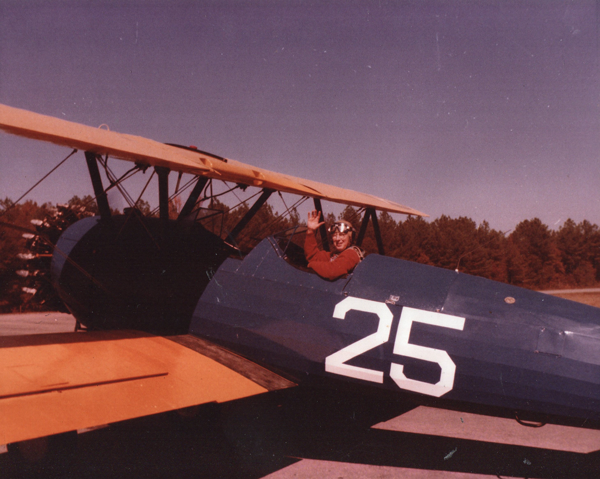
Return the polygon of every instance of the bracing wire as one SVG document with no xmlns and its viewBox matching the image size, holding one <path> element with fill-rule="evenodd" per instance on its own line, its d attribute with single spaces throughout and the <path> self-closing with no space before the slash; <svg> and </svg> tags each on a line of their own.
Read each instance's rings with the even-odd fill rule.
<svg viewBox="0 0 600 479">
<path fill-rule="evenodd" d="M 194 182 L 197 178 L 198 177 L 193 177 L 184 185 L 180 188 L 178 189 L 168 198 L 169 202 L 173 200 L 177 197 L 179 196 L 187 190 Z M 152 210 L 150 214 L 152 215 L 156 214 L 159 210 L 159 207 L 157 207 Z"/>
<path fill-rule="evenodd" d="M 129 194 L 122 186 L 108 165 L 108 156 L 104 159 L 100 158 L 100 162 L 104 168 L 106 175 L 108 179 L 111 184 L 109 188 L 107 188 L 105 192 L 115 185 L 123 197 L 130 207 L 134 206 L 133 198 Z"/>
<path fill-rule="evenodd" d="M 64 163 L 73 155 L 79 150 L 75 149 L 62 160 L 62 161 L 51 170 L 28 190 L 16 201 L 14 202 L 0 214 L 0 217 L 4 216 L 5 214 L 13 208 L 26 196 L 49 176 Z"/>
<path fill-rule="evenodd" d="M 137 199 L 133 205 L 133 207 L 136 207 L 139 201 L 141 200 L 144 193 L 153 177 L 155 173 L 155 171 L 153 171 Z"/>
</svg>

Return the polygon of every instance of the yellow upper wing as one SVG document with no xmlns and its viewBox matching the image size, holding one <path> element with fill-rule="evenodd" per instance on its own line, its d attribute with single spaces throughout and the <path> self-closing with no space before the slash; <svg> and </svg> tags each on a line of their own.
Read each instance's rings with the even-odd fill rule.
<svg viewBox="0 0 600 479">
<path fill-rule="evenodd" d="M 101 154 L 146 165 L 166 167 L 170 169 L 227 181 L 268 188 L 284 192 L 317 198 L 359 207 L 370 207 L 383 211 L 421 216 L 428 216 L 411 208 L 378 197 L 317 182 L 276 173 L 233 160 L 221 160 L 208 154 L 174 147 L 141 137 L 118 133 L 75 123 L 0 104 L 0 129 L 13 134 L 29 138 L 46 141 L 60 145 Z"/>
</svg>

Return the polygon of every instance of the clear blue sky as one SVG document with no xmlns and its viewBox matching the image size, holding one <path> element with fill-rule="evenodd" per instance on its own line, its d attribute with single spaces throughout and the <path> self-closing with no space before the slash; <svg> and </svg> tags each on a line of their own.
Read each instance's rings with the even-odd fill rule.
<svg viewBox="0 0 600 479">
<path fill-rule="evenodd" d="M 0 103 L 95 126 L 106 123 L 112 130 L 144 136 L 160 141 L 188 144 L 258 166 L 378 195 L 421 210 L 435 218 L 443 214 L 488 221 L 493 228 L 507 231 L 523 220 L 537 217 L 553 228 L 570 218 L 600 223 L 600 139 L 599 4 L 594 1 L 314 1 L 0 1 Z M 64 156 L 68 151 L 0 134 L 0 196 L 15 199 Z M 92 191 L 81 153 L 32 194 L 32 200 L 57 202 Z"/>
</svg>

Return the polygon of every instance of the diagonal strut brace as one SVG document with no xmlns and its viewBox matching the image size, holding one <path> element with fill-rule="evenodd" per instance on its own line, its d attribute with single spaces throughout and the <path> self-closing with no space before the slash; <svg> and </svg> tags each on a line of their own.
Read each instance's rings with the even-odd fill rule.
<svg viewBox="0 0 600 479">
<path fill-rule="evenodd" d="M 93 187 L 99 212 L 102 219 L 107 219 L 111 217 L 111 213 L 106 193 L 104 190 L 97 162 L 97 154 L 86 150 L 85 156 Z"/>
<path fill-rule="evenodd" d="M 361 247 L 366 231 L 370 219 L 372 222 L 373 228 L 378 249 L 378 253 L 381 255 L 385 255 L 385 252 L 381 234 L 375 209 L 373 208 L 367 208 L 364 216 L 362 221 L 360 231 L 356 242 L 357 246 Z"/>
<path fill-rule="evenodd" d="M 254 216 L 275 190 L 264 188 L 262 194 L 250 209 L 245 215 L 238 223 L 228 235 L 234 242 L 236 240 L 238 235 Z"/>
</svg>

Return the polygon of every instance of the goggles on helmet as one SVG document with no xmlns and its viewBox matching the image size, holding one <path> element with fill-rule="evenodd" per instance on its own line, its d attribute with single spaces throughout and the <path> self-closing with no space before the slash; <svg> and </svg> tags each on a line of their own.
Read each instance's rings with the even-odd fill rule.
<svg viewBox="0 0 600 479">
<path fill-rule="evenodd" d="M 345 223 L 341 222 L 336 222 L 328 228 L 328 232 L 332 234 L 333 234 L 337 232 L 344 234 L 346 234 L 350 231 L 354 231 L 353 227 Z"/>
</svg>

